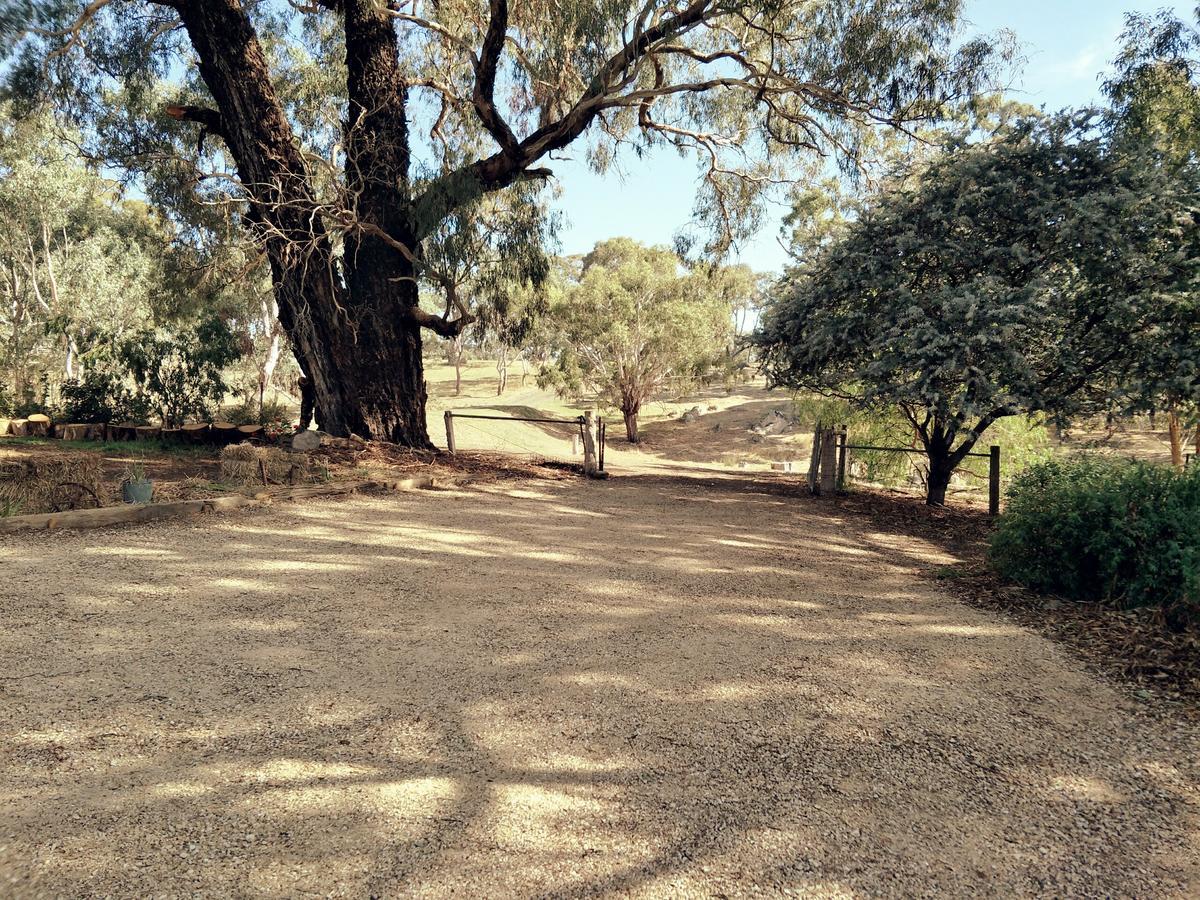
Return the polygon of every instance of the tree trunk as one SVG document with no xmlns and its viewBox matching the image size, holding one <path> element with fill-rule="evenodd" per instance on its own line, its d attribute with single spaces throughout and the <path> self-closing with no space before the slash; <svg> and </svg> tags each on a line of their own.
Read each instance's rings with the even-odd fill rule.
<svg viewBox="0 0 1200 900">
<path fill-rule="evenodd" d="M 1182 469 L 1184 465 L 1182 425 L 1176 407 L 1172 406 L 1168 412 L 1168 426 L 1171 460 L 1173 466 L 1178 469 Z"/>
<path fill-rule="evenodd" d="M 506 389 L 507 385 L 508 363 L 508 348 L 502 345 L 498 352 L 497 363 L 498 379 L 497 396 L 502 395 Z"/>
<path fill-rule="evenodd" d="M 200 72 L 220 111 L 175 108 L 177 115 L 200 122 L 223 137 L 237 164 L 238 175 L 251 200 L 248 220 L 267 250 L 281 322 L 315 394 L 319 422 L 331 434 L 388 440 L 414 447 L 431 448 L 425 421 L 425 390 L 414 266 L 384 236 L 410 247 L 415 244 L 409 222 L 407 125 L 392 21 L 382 5 L 364 0 L 347 0 L 345 7 L 349 101 L 346 143 L 348 192 L 358 200 L 354 213 L 361 226 L 346 233 L 341 280 L 329 235 L 317 215 L 311 175 L 274 88 L 260 44 L 240 0 L 183 0 L 177 8 L 200 62 Z"/>
<path fill-rule="evenodd" d="M 635 407 L 622 409 L 623 418 L 628 441 L 635 444 L 639 442 L 638 420 L 639 408 Z"/>
<path fill-rule="evenodd" d="M 944 506 L 948 487 L 955 468 L 954 464 L 949 455 L 935 452 L 929 455 L 929 468 L 927 482 L 927 493 L 926 504 L 932 506 Z"/>
</svg>

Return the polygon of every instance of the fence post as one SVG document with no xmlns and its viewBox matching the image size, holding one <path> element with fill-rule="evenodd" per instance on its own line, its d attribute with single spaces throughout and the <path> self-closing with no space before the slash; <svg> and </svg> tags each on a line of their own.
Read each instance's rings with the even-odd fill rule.
<svg viewBox="0 0 1200 900">
<path fill-rule="evenodd" d="M 838 493 L 845 493 L 847 460 L 848 430 L 844 425 L 838 430 L 838 449 L 837 468 L 836 489 Z"/>
<path fill-rule="evenodd" d="M 451 454 L 456 453 L 456 449 L 453 422 L 453 412 L 449 410 L 445 410 L 444 417 L 448 450 Z"/>
<path fill-rule="evenodd" d="M 600 472 L 605 472 L 605 467 L 606 428 L 606 421 L 601 417 L 598 421 L 598 467 Z"/>
<path fill-rule="evenodd" d="M 1000 511 L 1000 477 L 1001 447 L 993 444 L 990 448 L 989 461 L 989 514 L 993 517 L 998 516 Z"/>
<path fill-rule="evenodd" d="M 821 455 L 821 445 L 822 433 L 819 423 L 814 429 L 813 440 L 813 444 L 808 481 L 810 493 L 816 495 L 820 495 L 820 485 L 818 479 L 820 457 Z"/>
<path fill-rule="evenodd" d="M 837 489 L 837 440 L 836 431 L 832 428 L 827 428 L 822 436 L 820 470 L 820 488 L 822 494 L 835 494 Z"/>
</svg>

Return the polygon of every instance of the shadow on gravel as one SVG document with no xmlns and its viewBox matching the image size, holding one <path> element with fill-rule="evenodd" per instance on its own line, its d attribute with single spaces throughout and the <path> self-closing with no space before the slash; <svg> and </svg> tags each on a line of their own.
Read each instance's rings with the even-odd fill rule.
<svg viewBox="0 0 1200 900">
<path fill-rule="evenodd" d="M 1136 721 L 1113 694 L 1065 663 L 1052 646 L 1007 622 L 954 603 L 915 575 L 918 567 L 953 564 L 952 547 L 878 528 L 848 507 L 815 503 L 779 480 L 643 477 L 597 482 L 526 483 L 504 491 L 360 500 L 279 509 L 266 518 L 223 519 L 197 526 L 43 538 L 4 546 L 0 864 L 11 894 L 149 893 L 551 896 L 720 894 L 786 888 L 815 894 L 1186 895 L 1196 874 L 1197 812 L 1194 732 Z"/>
</svg>

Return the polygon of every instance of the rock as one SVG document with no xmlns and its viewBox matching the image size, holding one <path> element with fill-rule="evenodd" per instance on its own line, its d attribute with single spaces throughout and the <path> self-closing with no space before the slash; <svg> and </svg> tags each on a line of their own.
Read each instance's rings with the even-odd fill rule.
<svg viewBox="0 0 1200 900">
<path fill-rule="evenodd" d="M 794 424 L 790 417 L 789 417 L 779 410 L 775 410 L 763 419 L 755 429 L 761 433 L 769 435 L 778 435 L 790 429 Z"/>
<path fill-rule="evenodd" d="M 321 444 L 321 437 L 318 432 L 310 430 L 306 430 L 298 432 L 292 436 L 291 443 L 291 449 L 298 451 L 313 451 L 319 448 Z"/>
</svg>

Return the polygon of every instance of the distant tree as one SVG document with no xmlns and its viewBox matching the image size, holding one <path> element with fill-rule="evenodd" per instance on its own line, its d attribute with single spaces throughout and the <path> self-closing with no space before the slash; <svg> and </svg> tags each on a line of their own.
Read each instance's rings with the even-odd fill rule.
<svg viewBox="0 0 1200 900">
<path fill-rule="evenodd" d="M 144 204 L 119 200 L 116 185 L 81 163 L 73 149 L 61 141 L 49 114 L 39 110 L 17 119 L 6 105 L 0 105 L 0 341 L 0 365 L 15 397 L 26 397 L 32 384 L 44 381 L 52 396 L 62 382 L 84 376 L 89 365 L 110 353 L 115 341 L 130 330 L 146 326 L 162 299 L 165 255 L 169 239 L 160 221 L 149 215 Z"/>
<path fill-rule="evenodd" d="M 1109 122 L 1115 141 L 1143 154 L 1148 164 L 1163 168 L 1170 176 L 1195 184 L 1200 158 L 1200 30 L 1165 10 L 1155 14 L 1128 14 L 1113 73 L 1103 86 L 1112 104 Z M 1200 338 L 1190 329 L 1191 319 L 1185 316 L 1172 327 L 1170 322 L 1151 334 L 1137 336 L 1145 342 L 1142 356 L 1148 362 L 1136 383 L 1143 394 L 1130 398 L 1143 408 L 1167 410 L 1171 458 L 1176 467 L 1184 466 L 1183 429 L 1185 418 L 1193 420 L 1196 451 L 1200 456 L 1200 408 L 1192 399 L 1196 377 L 1193 346 Z"/>
<path fill-rule="evenodd" d="M 554 363 L 543 368 L 540 381 L 567 393 L 588 389 L 622 411 L 628 440 L 639 441 L 638 417 L 642 407 L 672 379 L 695 376 L 723 355 L 732 329 L 732 310 L 729 299 L 705 272 L 684 274 L 679 257 L 669 249 L 644 247 L 625 237 L 601 242 L 584 258 L 580 280 L 569 287 L 550 311 L 549 323 L 558 335 L 559 351 Z"/>
<path fill-rule="evenodd" d="M 1118 151 L 1096 135 L 1092 116 L 1023 121 L 995 138 L 941 155 L 872 203 L 778 284 L 756 338 L 771 383 L 837 395 L 862 406 L 899 406 L 919 437 L 928 459 L 928 503 L 943 504 L 951 474 L 992 423 L 1007 415 L 1042 413 L 1060 417 L 1110 408 L 1133 366 L 1144 373 L 1141 336 L 1178 319 L 1200 328 L 1195 309 L 1177 289 L 1200 276 L 1200 255 L 1196 251 L 1195 198 L 1161 170 Z"/>
</svg>

